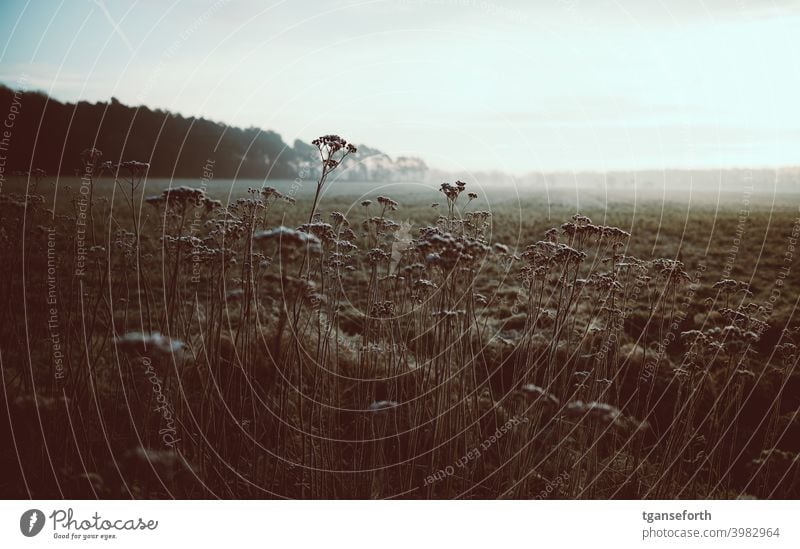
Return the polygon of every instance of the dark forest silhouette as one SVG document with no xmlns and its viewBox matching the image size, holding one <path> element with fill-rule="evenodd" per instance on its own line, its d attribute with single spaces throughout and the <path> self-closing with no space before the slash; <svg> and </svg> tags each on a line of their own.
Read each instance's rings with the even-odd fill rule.
<svg viewBox="0 0 800 549">
<path fill-rule="evenodd" d="M 114 98 L 109 102 L 61 103 L 40 92 L 20 92 L 0 85 L 0 111 L 9 113 L 13 105 L 16 113 L 7 150 L 6 174 L 42 169 L 48 174 L 73 175 L 80 166 L 81 150 L 94 147 L 103 151 L 105 160 L 118 161 L 135 160 L 150 163 L 149 175 L 156 177 L 198 178 L 209 159 L 214 160 L 214 175 L 218 178 L 295 178 L 298 168 L 315 151 L 311 146 L 298 140 L 290 147 L 277 133 L 252 127 L 245 129 L 230 126 L 202 118 L 186 117 L 166 111 L 124 105 Z"/>
</svg>

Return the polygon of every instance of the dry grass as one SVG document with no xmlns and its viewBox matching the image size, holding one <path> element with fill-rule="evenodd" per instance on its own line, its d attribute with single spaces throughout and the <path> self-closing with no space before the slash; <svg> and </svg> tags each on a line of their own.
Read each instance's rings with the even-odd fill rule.
<svg viewBox="0 0 800 549">
<path fill-rule="evenodd" d="M 544 204 L 534 195 L 496 204 L 456 183 L 412 198 L 326 196 L 336 164 L 330 162 L 311 197 L 264 187 L 233 197 L 220 190 L 172 186 L 156 192 L 143 164 L 103 165 L 99 156 L 88 152 L 83 159 L 93 176 L 58 187 L 38 173 L 2 189 L 0 344 L 5 404 L 2 491 L 4 497 L 443 498 L 667 498 L 798 497 L 798 367 L 797 274 L 781 271 L 799 228 L 797 208 L 749 202 L 745 230 L 737 234 L 740 204 L 700 204 L 688 216 L 679 204 L 604 202 L 577 208 L 566 193 Z M 325 161 L 347 150 L 330 137 L 319 143 Z M 95 178 L 101 166 L 111 178 Z"/>
</svg>

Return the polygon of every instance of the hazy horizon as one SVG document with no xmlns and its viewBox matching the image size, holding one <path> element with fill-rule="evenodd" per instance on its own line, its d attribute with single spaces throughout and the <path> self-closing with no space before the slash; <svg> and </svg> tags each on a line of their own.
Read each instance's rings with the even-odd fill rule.
<svg viewBox="0 0 800 549">
<path fill-rule="evenodd" d="M 792 46 L 800 28 L 800 3 L 790 1 L 710 2 L 683 0 L 668 3 L 596 2 L 589 6 L 577 0 L 536 3 L 465 0 L 346 1 L 290 3 L 213 0 L 165 5 L 147 0 L 130 5 L 116 1 L 31 3 L 13 0 L 0 7 L 6 39 L 0 51 L 0 81 L 9 86 L 42 91 L 61 101 L 108 101 L 112 96 L 129 105 L 145 105 L 242 127 L 254 126 L 279 133 L 288 143 L 334 132 L 394 156 L 420 156 L 432 167 L 449 172 L 499 171 L 504 173 L 721 169 L 765 169 L 796 166 L 800 140 L 800 110 L 796 105 L 800 74 Z"/>
</svg>

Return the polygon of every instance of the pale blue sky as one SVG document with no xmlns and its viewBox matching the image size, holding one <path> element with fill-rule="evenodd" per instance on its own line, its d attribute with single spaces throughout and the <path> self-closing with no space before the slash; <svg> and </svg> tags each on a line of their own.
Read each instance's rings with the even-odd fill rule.
<svg viewBox="0 0 800 549">
<path fill-rule="evenodd" d="M 28 88 L 40 89 L 61 100 L 107 100 L 111 95 L 128 104 L 144 104 L 243 126 L 258 126 L 279 132 L 287 142 L 333 132 L 391 153 L 423 156 L 432 166 L 450 170 L 498 169 L 514 173 L 556 170 L 797 165 L 800 151 L 800 0 L 387 0 L 383 1 L 323 0 L 256 1 L 252 0 L 95 0 L 35 1 L 1 0 L 0 13 L 0 81 L 11 85 L 25 73 Z"/>
</svg>

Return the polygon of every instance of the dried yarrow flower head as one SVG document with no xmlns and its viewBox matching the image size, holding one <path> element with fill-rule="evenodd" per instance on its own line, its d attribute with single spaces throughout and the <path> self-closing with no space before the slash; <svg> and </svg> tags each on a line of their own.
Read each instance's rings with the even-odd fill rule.
<svg viewBox="0 0 800 549">
<path fill-rule="evenodd" d="M 474 211 L 466 214 L 463 220 L 459 220 L 466 231 L 470 233 L 475 238 L 484 237 L 490 228 L 491 212 L 487 211 Z M 455 227 L 455 225 L 450 226 Z"/>
<path fill-rule="evenodd" d="M 455 184 L 445 182 L 440 185 L 440 191 L 445 197 L 447 201 L 449 206 L 452 206 L 455 202 L 460 194 L 465 190 L 466 183 L 460 181 L 456 181 Z"/>
<path fill-rule="evenodd" d="M 289 203 L 294 203 L 294 198 L 286 194 L 282 193 L 276 189 L 270 186 L 265 186 L 260 189 L 259 193 L 266 206 L 276 201 L 279 200 Z"/>
<path fill-rule="evenodd" d="M 760 334 L 764 332 L 768 326 L 766 322 L 755 316 L 758 311 L 758 306 L 754 304 L 749 304 L 754 306 L 754 309 L 747 306 L 740 307 L 737 311 L 724 306 L 719 311 L 720 315 L 734 326 L 742 328 L 742 331 L 754 331 Z"/>
<path fill-rule="evenodd" d="M 663 258 L 653 260 L 652 265 L 657 271 L 658 276 L 664 279 L 670 285 L 676 286 L 686 284 L 692 281 L 691 277 L 684 269 L 684 265 L 682 261 Z"/>
<path fill-rule="evenodd" d="M 378 196 L 376 200 L 382 208 L 383 212 L 390 211 L 395 211 L 399 208 L 399 204 L 394 200 L 388 197 L 382 196 Z"/>
<path fill-rule="evenodd" d="M 569 236 L 573 243 L 582 243 L 590 237 L 600 238 L 599 237 L 602 231 L 601 227 L 591 224 L 583 224 L 579 225 L 571 221 L 561 225 L 561 229 L 564 235 Z"/>
<path fill-rule="evenodd" d="M 180 356 L 185 347 L 184 343 L 176 339 L 172 339 L 157 332 L 144 333 L 140 332 L 130 332 L 122 336 L 114 339 L 115 343 L 119 351 L 130 356 L 145 356 L 149 355 L 163 357 L 173 356 L 177 358 Z"/>
<path fill-rule="evenodd" d="M 229 205 L 226 213 L 230 216 L 238 219 L 242 221 L 249 227 L 267 206 L 261 199 L 255 198 L 239 198 Z M 254 191 L 252 188 L 250 191 Z"/>
<path fill-rule="evenodd" d="M 324 135 L 312 141 L 312 145 L 313 145 L 323 152 L 331 155 L 336 152 L 343 151 L 349 154 L 357 152 L 357 148 L 354 145 L 350 144 L 344 139 L 337 135 L 329 134 L 331 135 Z"/>
<path fill-rule="evenodd" d="M 604 226 L 600 228 L 600 238 L 613 244 L 620 244 L 630 237 L 630 233 L 619 228 L 613 227 Z"/>
<path fill-rule="evenodd" d="M 784 365 L 790 365 L 798 358 L 798 346 L 791 342 L 785 341 L 775 347 L 775 352 Z"/>
<path fill-rule="evenodd" d="M 222 202 L 219 200 L 211 199 L 205 196 L 201 202 L 207 214 L 218 209 L 222 208 Z"/>
<path fill-rule="evenodd" d="M 623 289 L 622 284 L 618 282 L 616 273 L 612 272 L 595 272 L 590 274 L 589 278 L 585 281 L 585 285 L 592 287 L 604 293 L 611 291 L 619 291 Z"/>
<path fill-rule="evenodd" d="M 730 279 L 723 279 L 713 284 L 712 288 L 722 291 L 727 291 L 736 290 L 739 284 L 737 281 Z"/>
<path fill-rule="evenodd" d="M 647 272 L 648 266 L 647 262 L 638 258 L 619 253 L 613 253 L 611 257 L 602 258 L 602 262 L 606 264 L 613 261 L 613 263 L 615 270 L 623 272 L 631 272 L 639 275 Z"/>
<path fill-rule="evenodd" d="M 397 274 L 388 274 L 390 275 L 383 276 L 378 279 L 381 282 L 387 282 L 391 283 L 396 282 L 401 282 L 405 281 L 405 277 L 396 275 Z"/>
<path fill-rule="evenodd" d="M 372 304 L 372 307 L 370 312 L 371 316 L 378 318 L 386 318 L 391 317 L 395 315 L 395 302 L 386 300 L 388 301 L 383 301 Z"/>
<path fill-rule="evenodd" d="M 750 285 L 745 282 L 738 281 L 731 279 L 724 279 L 713 284 L 712 288 L 717 290 L 722 294 L 727 297 L 737 293 L 741 293 L 745 296 L 751 296 L 753 295 L 750 289 Z"/>
<path fill-rule="evenodd" d="M 572 216 L 572 220 L 576 226 L 581 226 L 592 225 L 592 220 L 588 217 L 580 214 L 576 214 Z"/>
<path fill-rule="evenodd" d="M 330 213 L 330 217 L 333 223 L 336 228 L 349 226 L 350 224 L 345 215 L 338 211 L 334 211 Z"/>
<path fill-rule="evenodd" d="M 586 254 L 575 249 L 565 244 L 556 243 L 548 241 L 540 241 L 532 245 L 529 245 L 520 257 L 531 267 L 543 267 L 547 269 L 557 266 L 563 265 L 576 264 L 581 262 L 586 258 Z"/>
<path fill-rule="evenodd" d="M 379 248 L 373 248 L 367 252 L 367 259 L 370 265 L 376 265 L 380 263 L 387 262 L 391 259 L 391 255 L 385 251 Z"/>
<path fill-rule="evenodd" d="M 346 227 L 340 229 L 339 234 L 340 239 L 347 240 L 357 240 L 358 236 L 352 228 Z"/>
<path fill-rule="evenodd" d="M 297 230 L 314 236 L 323 244 L 327 246 L 336 243 L 336 234 L 332 225 L 327 223 L 317 221 L 317 222 L 308 223 L 304 224 L 297 228 Z"/>
<path fill-rule="evenodd" d="M 179 186 L 164 190 L 160 196 L 151 196 L 144 199 L 147 203 L 156 207 L 165 205 L 168 211 L 175 213 L 182 213 L 195 207 L 204 206 L 207 210 L 210 206 L 206 202 L 207 198 L 203 189 L 195 188 L 187 186 Z M 222 204 L 217 201 L 214 201 L 213 208 Z"/>
<path fill-rule="evenodd" d="M 319 151 L 321 160 L 323 165 L 323 174 L 332 171 L 340 165 L 346 156 L 357 152 L 357 148 L 338 135 L 329 134 L 331 135 L 325 135 L 313 140 L 312 143 Z"/>
<path fill-rule="evenodd" d="M 343 253 L 347 253 L 352 252 L 359 248 L 349 240 L 340 239 L 335 242 L 336 249 Z"/>
<path fill-rule="evenodd" d="M 426 294 L 437 289 L 438 289 L 438 285 L 431 281 L 427 279 L 419 279 L 414 282 L 414 289 L 418 291 L 419 293 Z"/>
<path fill-rule="evenodd" d="M 415 262 L 417 263 L 412 263 L 403 267 L 401 271 L 410 275 L 418 276 L 422 276 L 426 269 L 426 267 L 423 263 Z"/>
<path fill-rule="evenodd" d="M 398 232 L 402 227 L 400 224 L 388 218 L 381 216 L 373 216 L 362 222 L 362 227 L 365 231 L 369 231 L 374 228 L 376 234 L 380 236 L 386 236 L 392 233 Z"/>
<path fill-rule="evenodd" d="M 382 228 L 384 232 L 390 233 L 394 233 L 399 231 L 403 227 L 399 223 L 387 218 L 382 218 L 384 219 Z"/>
<path fill-rule="evenodd" d="M 277 245 L 282 254 L 290 256 L 297 254 L 308 252 L 317 253 L 321 251 L 321 242 L 319 238 L 311 233 L 293 229 L 284 226 L 280 226 L 275 228 L 259 232 L 254 235 L 253 240 L 261 246 L 266 246 L 272 244 Z"/>
<path fill-rule="evenodd" d="M 150 167 L 149 163 L 137 161 L 127 161 L 120 163 L 116 166 L 116 170 L 119 174 L 120 171 L 126 172 L 130 177 L 137 178 L 143 177 L 148 171 Z"/>
<path fill-rule="evenodd" d="M 450 271 L 460 265 L 466 267 L 474 267 L 491 252 L 491 248 L 483 242 L 463 236 L 440 232 L 437 228 L 421 228 L 422 237 L 417 241 L 416 249 L 428 265 L 434 266 L 446 271 Z"/>
<path fill-rule="evenodd" d="M 269 186 L 263 186 L 259 192 L 264 200 L 269 200 L 277 198 L 282 198 L 283 194 L 273 187 Z"/>
<path fill-rule="evenodd" d="M 225 247 L 229 247 L 230 243 L 240 239 L 245 235 L 246 227 L 240 219 L 220 218 L 208 220 L 205 225 L 208 229 L 208 233 L 206 238 L 210 242 L 218 242 Z"/>
<path fill-rule="evenodd" d="M 342 252 L 349 251 L 353 251 L 356 247 L 348 241 L 337 241 L 336 245 L 336 249 L 342 251 L 336 251 L 329 254 L 323 264 L 329 268 L 325 271 L 338 276 L 340 276 L 342 270 L 352 270 L 347 268 L 352 266 L 353 260 L 353 256 Z M 349 246 L 353 248 L 348 248 Z"/>
<path fill-rule="evenodd" d="M 620 247 L 631 234 L 617 227 L 601 226 L 592 224 L 591 219 L 582 215 L 577 214 L 572 217 L 572 221 L 562 224 L 561 228 L 564 235 L 569 236 L 573 245 L 579 245 L 584 243 L 591 238 L 599 242 L 605 243 L 613 248 Z M 552 240 L 552 235 L 548 235 L 548 239 Z"/>
</svg>

